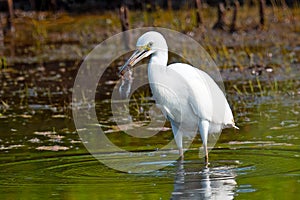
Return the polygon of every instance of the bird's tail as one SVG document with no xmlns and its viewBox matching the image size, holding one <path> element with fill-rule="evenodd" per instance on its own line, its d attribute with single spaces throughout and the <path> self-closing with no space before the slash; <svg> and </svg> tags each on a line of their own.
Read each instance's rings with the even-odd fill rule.
<svg viewBox="0 0 300 200">
<path fill-rule="evenodd" d="M 225 124 L 224 128 L 234 128 L 238 130 L 239 130 L 239 127 L 236 126 L 234 122 L 227 124 Z"/>
<path fill-rule="evenodd" d="M 232 127 L 238 130 L 239 130 L 239 126 L 238 128 L 235 124 L 232 124 Z"/>
</svg>

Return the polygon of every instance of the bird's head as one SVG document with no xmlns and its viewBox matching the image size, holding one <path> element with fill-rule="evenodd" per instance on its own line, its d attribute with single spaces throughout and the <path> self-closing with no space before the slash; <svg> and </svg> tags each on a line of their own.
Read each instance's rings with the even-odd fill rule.
<svg viewBox="0 0 300 200">
<path fill-rule="evenodd" d="M 137 41 L 136 46 L 136 50 L 123 66 L 121 68 L 119 72 L 120 75 L 124 75 L 127 70 L 131 67 L 132 67 L 144 58 L 145 58 L 157 52 L 158 51 L 168 51 L 168 49 L 166 41 L 163 36 L 159 33 L 154 31 L 149 31 L 142 35 Z"/>
</svg>

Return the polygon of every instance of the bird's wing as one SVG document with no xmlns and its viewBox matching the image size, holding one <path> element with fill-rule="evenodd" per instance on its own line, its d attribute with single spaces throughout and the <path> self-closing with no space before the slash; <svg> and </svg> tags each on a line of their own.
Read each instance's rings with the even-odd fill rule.
<svg viewBox="0 0 300 200">
<path fill-rule="evenodd" d="M 185 83 L 189 89 L 188 102 L 192 109 L 195 115 L 197 115 L 200 119 L 204 119 L 217 124 L 233 124 L 233 116 L 231 110 L 223 92 L 211 77 L 206 73 L 198 69 L 187 64 L 180 63 L 176 63 L 168 66 L 168 70 L 172 70 L 180 74 L 185 81 Z"/>
<path fill-rule="evenodd" d="M 177 122 L 182 122 L 183 113 L 187 113 L 185 108 L 188 103 L 187 99 L 188 91 L 187 84 L 183 84 L 185 80 L 179 73 L 173 70 L 169 70 L 165 68 L 159 67 L 152 67 L 150 72 L 148 72 L 149 82 L 154 99 L 159 108 L 160 108 L 166 117 L 171 119 Z"/>
</svg>

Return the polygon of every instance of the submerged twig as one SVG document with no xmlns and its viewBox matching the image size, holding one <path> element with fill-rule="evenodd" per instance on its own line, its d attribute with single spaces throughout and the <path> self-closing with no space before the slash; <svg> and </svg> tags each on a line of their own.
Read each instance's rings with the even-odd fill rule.
<svg viewBox="0 0 300 200">
<path fill-rule="evenodd" d="M 121 20 L 122 31 L 124 32 L 123 34 L 123 38 L 125 49 L 130 49 L 130 45 L 129 47 L 130 41 L 130 36 L 128 32 L 125 32 L 129 30 L 129 10 L 127 6 L 126 5 L 122 5 L 120 8 L 119 12 L 120 22 Z"/>
<path fill-rule="evenodd" d="M 223 3 L 219 3 L 218 8 L 218 19 L 214 26 L 213 25 L 213 29 L 218 29 L 225 30 L 226 25 L 225 20 L 225 8 Z"/>
<path fill-rule="evenodd" d="M 197 6 L 196 12 L 197 16 L 196 20 L 197 18 L 196 22 L 197 20 L 197 25 L 198 27 L 202 25 L 203 25 L 202 12 L 201 14 L 202 4 L 201 0 L 196 0 L 196 8 Z"/>
<path fill-rule="evenodd" d="M 237 31 L 237 27 L 236 23 L 237 19 L 237 15 L 239 7 L 239 1 L 237 0 L 234 1 L 233 15 L 231 24 L 230 28 L 230 32 L 232 33 Z"/>
<path fill-rule="evenodd" d="M 260 27 L 263 28 L 265 24 L 265 0 L 259 0 L 259 8 L 260 22 Z"/>
</svg>

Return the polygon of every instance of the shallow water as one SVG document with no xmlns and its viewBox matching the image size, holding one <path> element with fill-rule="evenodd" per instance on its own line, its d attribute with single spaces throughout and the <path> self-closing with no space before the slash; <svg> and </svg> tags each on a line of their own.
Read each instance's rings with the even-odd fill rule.
<svg viewBox="0 0 300 200">
<path fill-rule="evenodd" d="M 300 195 L 300 121 L 299 117 L 300 109 L 300 68 L 299 63 L 289 66 L 275 66 L 267 69 L 263 67 L 225 68 L 221 73 L 224 80 L 228 100 L 233 109 L 235 118 L 240 130 L 225 129 L 210 154 L 210 164 L 207 168 L 203 162 L 203 158 L 199 156 L 200 141 L 198 136 L 185 154 L 185 162 L 162 159 L 152 160 L 154 152 L 172 140 L 172 134 L 169 124 L 165 123 L 159 134 L 146 139 L 129 137 L 116 126 L 115 119 L 112 115 L 110 97 L 117 80 L 117 69 L 124 61 L 116 61 L 107 70 L 99 85 L 96 96 L 96 105 L 97 117 L 102 129 L 109 139 L 116 145 L 126 150 L 148 155 L 149 160 L 140 160 L 137 167 L 152 167 L 161 169 L 155 171 L 136 174 L 117 171 L 106 166 L 90 154 L 83 144 L 74 126 L 71 103 L 71 90 L 78 67 L 76 61 L 62 61 L 34 64 L 17 64 L 12 68 L 1 69 L 0 76 L 0 149 L 0 199 L 165 199 L 297 199 Z M 131 99 L 130 117 L 135 123 L 133 128 L 142 127 L 150 123 L 150 114 L 149 109 L 153 104 L 148 86 L 139 89 Z M 129 154 L 124 153 L 104 152 L 101 156 L 102 161 L 113 162 L 117 165 L 122 165 Z M 90 124 L 91 129 L 99 129 L 99 124 Z M 87 109 L 92 108 L 94 105 L 87 105 Z M 85 106 L 78 104 L 75 108 Z"/>
<path fill-rule="evenodd" d="M 225 129 L 210 154 L 210 164 L 207 168 L 199 154 L 200 141 L 198 136 L 185 155 L 185 162 L 164 159 L 152 160 L 154 152 L 172 139 L 172 133 L 167 122 L 162 131 L 153 137 L 136 139 L 128 136 L 117 127 L 111 112 L 109 99 L 117 78 L 117 67 L 124 64 L 124 58 L 114 61 L 105 73 L 96 94 L 96 112 L 100 126 L 111 141 L 126 150 L 147 155 L 150 160 L 140 160 L 137 166 L 161 168 L 155 171 L 136 174 L 117 171 L 106 166 L 91 155 L 83 144 L 75 128 L 72 115 L 71 98 L 73 83 L 82 57 L 108 36 L 119 32 L 118 16 L 112 13 L 104 16 L 55 16 L 45 20 L 34 20 L 30 17 L 16 19 L 16 41 L 8 39 L 4 41 L 3 57 L 1 57 L 0 80 L 0 199 L 163 199 L 298 199 L 300 195 L 300 97 L 300 70 L 299 59 L 298 24 L 296 19 L 292 29 L 286 19 L 280 23 L 269 23 L 267 30 L 254 30 L 230 35 L 225 32 L 206 30 L 204 35 L 191 32 L 186 33 L 195 36 L 218 63 L 224 80 L 227 96 L 240 130 Z M 145 87 L 131 99 L 131 117 L 138 127 L 146 125 L 150 122 L 149 109 L 153 103 L 149 89 Z M 102 160 L 122 165 L 129 154 L 106 152 L 100 155 Z M 136 13 L 132 12 L 133 27 L 141 27 L 140 12 Z M 170 62 L 186 61 L 171 54 Z M 90 124 L 90 129 L 99 129 L 99 124 Z"/>
<path fill-rule="evenodd" d="M 140 161 L 141 165 L 150 165 L 162 167 L 155 172 L 135 174 L 120 172 L 106 166 L 90 155 L 82 144 L 73 124 L 69 107 L 57 106 L 54 101 L 52 105 L 30 103 L 22 108 L 10 106 L 3 104 L 1 118 L 0 159 L 1 199 L 138 199 L 265 199 L 297 199 L 300 194 L 300 175 L 299 94 L 281 93 L 267 94 L 258 90 L 257 93 L 229 96 L 229 102 L 235 102 L 234 111 L 240 131 L 225 128 L 214 149 L 210 153 L 210 165 L 206 168 L 202 159 L 198 157 L 200 142 L 198 137 L 185 154 L 185 162 L 168 160 L 162 161 Z M 97 101 L 96 108 L 101 114 L 97 117 L 110 140 L 128 150 L 147 152 L 152 151 L 172 139 L 172 134 L 167 123 L 165 129 L 158 135 L 149 139 L 144 144 L 139 140 L 135 141 L 116 129 L 110 111 L 110 101 Z M 145 112 L 133 112 L 134 120 L 143 124 L 149 122 L 147 110 L 148 102 L 138 102 Z M 111 154 L 108 151 L 102 159 L 114 159 L 118 162 L 122 160 L 122 154 Z M 299 79 L 294 79 L 295 87 L 299 89 Z M 231 82 L 225 82 L 226 87 L 230 87 Z M 241 83 L 238 87 L 243 88 Z"/>
<path fill-rule="evenodd" d="M 3 199 L 39 199 L 43 198 L 60 199 L 84 199 L 88 198 L 103 199 L 206 199 L 214 198 L 219 199 L 255 199 L 259 198 L 268 199 L 296 199 L 299 195 L 299 150 L 269 149 L 264 149 L 253 144 L 250 148 L 216 149 L 211 152 L 211 166 L 207 169 L 196 155 L 196 151 L 187 152 L 185 163 L 177 162 L 156 172 L 141 174 L 130 174 L 118 172 L 104 166 L 88 154 L 75 153 L 70 155 L 61 155 L 57 154 L 47 155 L 40 153 L 36 159 L 29 156 L 15 154 L 11 161 L 1 164 L 1 195 Z"/>
</svg>

